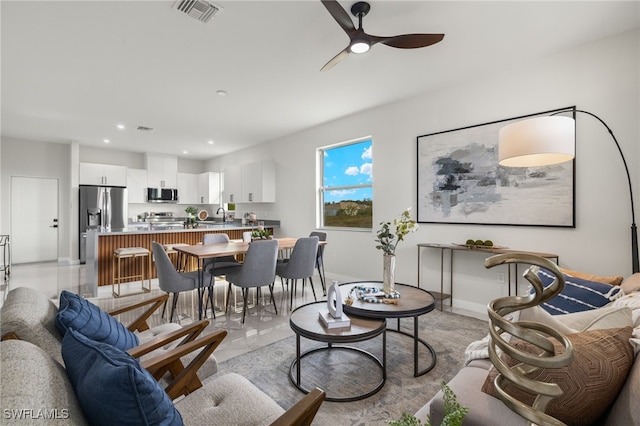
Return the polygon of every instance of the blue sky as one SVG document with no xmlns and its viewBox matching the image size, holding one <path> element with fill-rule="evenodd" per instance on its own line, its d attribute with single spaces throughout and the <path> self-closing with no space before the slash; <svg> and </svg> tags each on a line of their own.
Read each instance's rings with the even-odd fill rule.
<svg viewBox="0 0 640 426">
<path fill-rule="evenodd" d="M 372 140 L 366 140 L 359 143 L 342 146 L 325 151 L 324 162 L 324 180 L 323 185 L 326 187 L 347 186 L 364 184 L 368 185 L 372 184 Z M 371 188 L 364 188 L 360 189 L 356 189 L 333 191 L 325 192 L 325 202 L 333 202 L 348 199 L 356 200 L 354 199 L 372 198 L 372 193 Z"/>
</svg>

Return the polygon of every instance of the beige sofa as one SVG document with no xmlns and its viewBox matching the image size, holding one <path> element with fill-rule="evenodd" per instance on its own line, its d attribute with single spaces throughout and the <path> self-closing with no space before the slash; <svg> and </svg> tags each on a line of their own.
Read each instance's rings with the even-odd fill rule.
<svg viewBox="0 0 640 426">
<path fill-rule="evenodd" d="M 539 322 L 559 328 L 561 332 L 568 334 L 574 332 L 585 330 L 604 329 L 608 330 L 619 327 L 634 326 L 633 337 L 636 347 L 640 341 L 640 274 L 634 274 L 621 284 L 626 295 L 601 308 L 583 313 L 551 316 L 538 307 L 521 311 L 518 320 Z M 488 358 L 470 360 L 448 384 L 455 394 L 461 405 L 470 408 L 464 421 L 464 425 L 527 425 L 527 421 L 513 412 L 499 399 L 481 391 L 493 364 Z M 632 364 L 625 381 L 618 393 L 612 396 L 613 401 L 608 410 L 598 419 L 590 419 L 594 424 L 611 426 L 640 424 L 640 365 L 638 361 L 637 352 L 633 352 Z M 414 414 L 423 421 L 429 416 L 433 424 L 440 424 L 444 415 L 444 403 L 441 391 Z"/>
</svg>

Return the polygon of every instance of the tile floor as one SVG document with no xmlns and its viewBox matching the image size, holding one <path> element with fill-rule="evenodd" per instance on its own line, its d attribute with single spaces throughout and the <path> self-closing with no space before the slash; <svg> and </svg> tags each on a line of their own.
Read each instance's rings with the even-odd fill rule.
<svg viewBox="0 0 640 426">
<path fill-rule="evenodd" d="M 289 292 L 280 284 L 280 280 L 277 276 L 274 292 L 278 313 L 276 314 L 269 297 L 269 293 L 265 287 L 258 299 L 253 288 L 250 294 L 249 306 L 244 325 L 241 321 L 242 313 L 242 298 L 240 290 L 234 287 L 229 305 L 229 311 L 225 314 L 225 303 L 227 284 L 224 280 L 217 280 L 214 289 L 215 320 L 210 309 L 207 312 L 211 330 L 225 329 L 229 334 L 215 351 L 216 359 L 222 361 L 280 340 L 293 334 L 288 323 L 289 313 Z M 56 262 L 28 264 L 13 265 L 9 279 L 4 281 L 0 277 L 0 306 L 2 305 L 8 292 L 13 288 L 23 286 L 34 288 L 45 293 L 51 298 L 55 300 L 63 289 L 87 296 L 87 290 L 84 265 L 60 265 Z M 181 293 L 173 320 L 184 325 L 198 319 L 198 308 L 197 291 Z M 92 300 L 104 309 L 110 309 L 147 298 L 150 294 L 125 296 L 115 299 L 111 293 L 111 286 L 99 287 L 98 297 Z M 302 293 L 299 281 L 297 293 L 293 301 L 293 308 L 315 301 L 309 284 Z M 168 321 L 169 305 L 165 317 L 160 317 L 161 309 L 150 318 L 151 325 L 157 325 Z M 327 272 L 328 283 L 335 279 L 341 282 L 361 280 L 364 278 L 337 276 Z M 318 300 L 326 300 L 322 293 L 319 277 L 315 275 L 313 279 Z M 123 293 L 132 292 L 141 285 L 137 282 L 123 285 Z M 152 280 L 152 295 L 161 294 L 156 280 Z M 124 323 L 133 320 L 134 316 L 122 314 L 119 319 Z M 457 313 L 474 316 L 479 314 L 454 310 Z"/>
</svg>

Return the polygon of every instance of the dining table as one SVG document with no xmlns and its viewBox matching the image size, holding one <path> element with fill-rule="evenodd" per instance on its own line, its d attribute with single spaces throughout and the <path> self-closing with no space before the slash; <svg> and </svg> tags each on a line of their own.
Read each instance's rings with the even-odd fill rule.
<svg viewBox="0 0 640 426">
<path fill-rule="evenodd" d="M 194 259 L 197 263 L 198 277 L 198 303 L 199 321 L 203 316 L 203 309 L 202 302 L 204 290 L 204 273 L 203 264 L 206 259 L 212 259 L 215 263 L 216 258 L 246 254 L 250 246 L 251 242 L 237 241 L 231 241 L 227 243 L 201 244 L 184 246 L 174 246 L 173 248 L 180 254 L 188 258 Z M 277 238 L 278 243 L 278 251 L 290 250 L 294 248 L 297 238 L 287 237 Z"/>
</svg>

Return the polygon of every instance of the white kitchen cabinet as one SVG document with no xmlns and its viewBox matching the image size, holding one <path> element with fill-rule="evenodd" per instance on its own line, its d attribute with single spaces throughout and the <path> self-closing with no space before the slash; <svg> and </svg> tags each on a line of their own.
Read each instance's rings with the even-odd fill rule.
<svg viewBox="0 0 640 426">
<path fill-rule="evenodd" d="M 79 172 L 79 183 L 87 185 L 119 186 L 126 187 L 127 185 L 127 168 L 124 166 L 109 165 L 92 163 L 80 163 Z"/>
<path fill-rule="evenodd" d="M 216 172 L 206 172 L 198 175 L 197 196 L 197 204 L 220 204 L 220 173 Z"/>
<path fill-rule="evenodd" d="M 224 169 L 224 202 L 244 203 L 259 202 L 268 203 L 275 202 L 275 162 L 266 160 L 257 162 L 245 164 L 241 166 L 234 166 Z"/>
<path fill-rule="evenodd" d="M 242 170 L 241 166 L 232 166 L 224 169 L 224 187 L 223 194 L 224 194 L 223 201 L 229 203 L 237 203 L 242 202 Z"/>
<path fill-rule="evenodd" d="M 260 162 L 250 163 L 242 166 L 242 196 L 244 202 L 275 202 L 275 163 L 272 161 L 258 161 Z"/>
<path fill-rule="evenodd" d="M 154 188 L 177 188 L 177 168 L 178 162 L 177 157 L 166 156 L 153 154 L 146 154 L 147 180 L 147 186 Z"/>
<path fill-rule="evenodd" d="M 147 171 L 143 169 L 133 169 L 129 168 L 127 171 L 127 194 L 129 203 L 146 203 Z"/>
<path fill-rule="evenodd" d="M 189 173 L 177 173 L 178 204 L 182 204 L 189 205 L 198 204 L 198 200 L 197 196 L 198 190 L 198 175 Z"/>
</svg>

